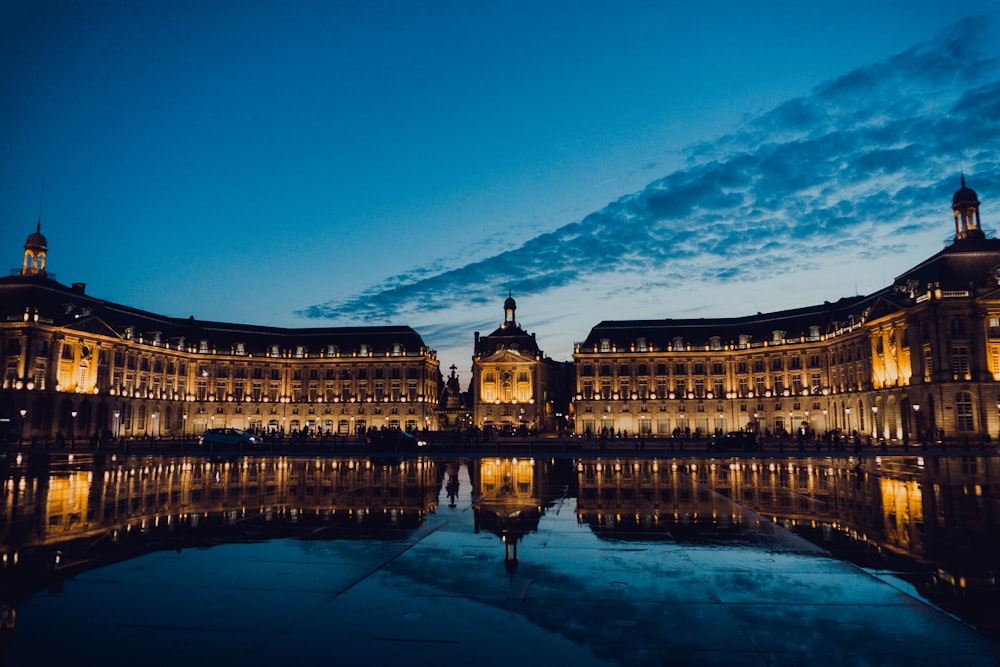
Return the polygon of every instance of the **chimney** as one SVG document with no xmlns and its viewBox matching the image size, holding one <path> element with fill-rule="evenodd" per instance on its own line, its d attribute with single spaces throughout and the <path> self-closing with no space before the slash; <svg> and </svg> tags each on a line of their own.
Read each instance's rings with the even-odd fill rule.
<svg viewBox="0 0 1000 667">
<path fill-rule="evenodd" d="M 86 284 L 81 282 L 75 282 L 71 284 L 71 290 L 76 293 L 80 294 L 84 294 L 85 290 Z"/>
</svg>

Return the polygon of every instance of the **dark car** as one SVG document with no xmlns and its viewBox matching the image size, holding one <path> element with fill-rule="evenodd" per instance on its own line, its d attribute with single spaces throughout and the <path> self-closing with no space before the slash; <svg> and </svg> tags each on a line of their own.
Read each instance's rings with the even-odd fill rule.
<svg viewBox="0 0 1000 667">
<path fill-rule="evenodd" d="M 205 431 L 201 436 L 199 440 L 199 445 L 204 446 L 233 446 L 241 448 L 252 446 L 260 446 L 265 443 L 262 437 L 241 429 L 233 428 L 212 428 Z"/>
<path fill-rule="evenodd" d="M 712 440 L 709 446 L 709 451 L 757 451 L 760 447 L 755 433 L 742 431 L 735 431 L 719 436 Z"/>
<path fill-rule="evenodd" d="M 366 441 L 372 451 L 386 453 L 416 452 L 427 446 L 427 442 L 410 433 L 397 429 L 386 429 L 384 430 L 374 430 L 367 433 Z"/>
</svg>

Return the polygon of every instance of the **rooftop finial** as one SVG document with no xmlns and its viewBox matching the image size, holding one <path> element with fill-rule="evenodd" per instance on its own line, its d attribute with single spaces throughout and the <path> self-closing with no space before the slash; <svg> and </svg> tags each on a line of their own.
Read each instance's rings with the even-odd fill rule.
<svg viewBox="0 0 1000 667">
<path fill-rule="evenodd" d="M 44 196 L 44 190 L 45 184 L 43 179 L 43 181 L 40 193 L 39 210 L 38 220 L 36 228 L 36 233 L 40 233 L 40 221 L 42 213 Z"/>
</svg>

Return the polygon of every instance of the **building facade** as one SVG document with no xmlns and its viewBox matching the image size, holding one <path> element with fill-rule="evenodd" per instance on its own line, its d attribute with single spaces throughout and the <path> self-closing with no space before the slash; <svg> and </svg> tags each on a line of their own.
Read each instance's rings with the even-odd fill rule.
<svg viewBox="0 0 1000 667">
<path fill-rule="evenodd" d="M 60 284 L 47 270 L 48 243 L 39 226 L 26 240 L 21 270 L 0 280 L 0 430 L 5 439 L 48 441 L 133 437 L 193 437 L 208 428 L 228 426 L 281 435 L 297 433 L 360 434 L 371 428 L 432 429 L 480 429 L 552 435 L 695 438 L 738 429 L 783 437 L 813 437 L 832 433 L 900 444 L 919 441 L 982 442 L 1000 436 L 1000 241 L 982 232 L 978 195 L 963 180 L 953 198 L 954 238 L 948 246 L 874 293 L 808 307 L 743 317 L 612 321 L 600 322 L 574 348 L 573 363 L 552 361 L 516 320 L 516 303 L 511 295 L 503 303 L 504 319 L 495 332 L 475 338 L 470 391 L 461 393 L 454 367 L 444 383 L 436 354 L 411 327 L 276 328 L 167 317 L 91 297 L 82 283 Z"/>
<path fill-rule="evenodd" d="M 538 345 L 534 334 L 529 334 L 516 322 L 516 301 L 510 296 L 504 301 L 504 320 L 498 328 L 486 337 L 475 332 L 470 398 L 474 427 L 486 429 L 498 429 L 503 432 L 524 432 L 557 433 L 560 429 L 562 416 L 565 412 L 567 395 L 565 366 L 546 357 Z"/>
<path fill-rule="evenodd" d="M 981 230 L 978 197 L 963 180 L 952 201 L 956 233 L 950 245 L 876 293 L 805 308 L 739 318 L 606 321 L 595 326 L 585 340 L 575 345 L 574 429 L 579 435 L 702 436 L 734 430 L 753 430 L 763 434 L 806 436 L 834 431 L 903 444 L 917 440 L 980 441 L 997 436 L 1000 429 L 1000 242 Z"/>
<path fill-rule="evenodd" d="M 356 435 L 370 428 L 395 427 L 412 430 L 437 429 L 437 403 L 443 386 L 437 356 L 411 327 L 399 326 L 296 329 L 220 323 L 167 317 L 90 297 L 83 284 L 61 285 L 46 270 L 47 241 L 38 228 L 27 239 L 22 270 L 0 280 L 0 366 L 3 370 L 0 405 L 6 437 L 43 442 L 139 437 L 192 437 L 212 427 L 234 427 L 281 435 L 298 433 Z"/>
</svg>

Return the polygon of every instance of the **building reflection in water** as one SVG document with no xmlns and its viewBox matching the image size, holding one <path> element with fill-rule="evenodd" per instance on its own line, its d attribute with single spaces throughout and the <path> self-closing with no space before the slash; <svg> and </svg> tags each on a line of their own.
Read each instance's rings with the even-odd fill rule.
<svg viewBox="0 0 1000 667">
<path fill-rule="evenodd" d="M 543 512 L 542 490 L 544 486 L 543 466 L 537 464 L 535 458 L 497 458 L 481 460 L 469 466 L 474 501 L 475 533 L 484 529 L 498 536 L 505 547 L 504 565 L 510 575 L 516 571 L 518 562 L 517 551 L 518 542 L 527 534 L 536 531 Z"/>
<path fill-rule="evenodd" d="M 153 550 L 277 537 L 298 536 L 313 538 L 377 534 L 417 528 L 436 507 L 441 481 L 441 463 L 424 459 L 392 460 L 268 457 L 209 460 L 197 457 L 132 457 L 104 462 L 72 457 L 37 470 L 16 459 L 4 472 L 0 521 L 0 617 L 12 625 L 15 605 L 39 589 L 60 587 L 61 581 L 77 572 L 132 557 Z"/>
<path fill-rule="evenodd" d="M 16 605 L 41 588 L 57 588 L 66 576 L 153 550 L 280 537 L 338 538 L 359 535 L 391 537 L 420 526 L 435 509 L 442 489 L 453 508 L 459 496 L 459 467 L 468 465 L 476 531 L 492 532 L 501 540 L 507 572 L 513 577 L 518 565 L 518 543 L 536 530 L 545 512 L 575 509 L 579 525 L 589 526 L 597 536 L 622 540 L 741 544 L 762 527 L 786 528 L 846 559 L 872 569 L 905 573 L 920 594 L 998 636 L 998 621 L 989 617 L 1000 602 L 996 575 L 1000 564 L 1000 461 L 995 457 L 853 459 L 849 458 L 733 459 L 590 458 L 584 459 L 483 458 L 464 462 L 423 459 L 376 461 L 363 458 L 246 457 L 223 461 L 192 457 L 132 457 L 104 462 L 82 457 L 34 469 L 15 459 L 2 472 L 0 527 L 0 626 L 13 627 Z"/>
<path fill-rule="evenodd" d="M 1000 460 L 996 457 L 909 457 L 861 460 L 821 458 L 749 459 L 598 459 L 577 461 L 577 520 L 592 527 L 595 533 L 619 540 L 665 538 L 703 543 L 751 540 L 757 525 L 766 521 L 782 526 L 833 552 L 837 556 L 875 570 L 902 572 L 921 595 L 1000 636 L 1000 621 L 994 615 L 1000 600 L 997 576 L 1000 565 Z"/>
</svg>

